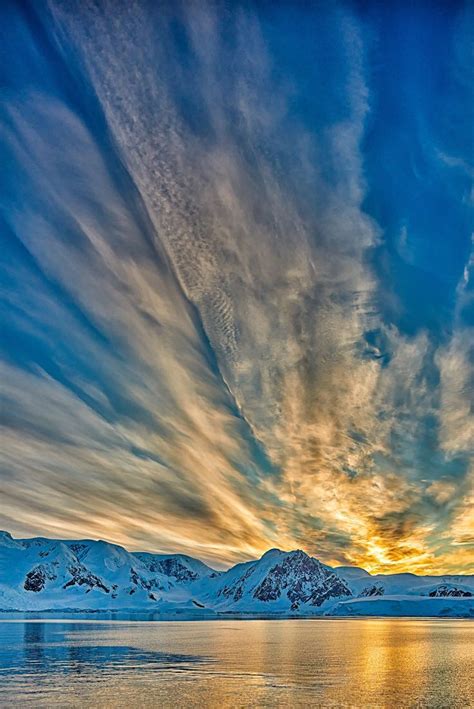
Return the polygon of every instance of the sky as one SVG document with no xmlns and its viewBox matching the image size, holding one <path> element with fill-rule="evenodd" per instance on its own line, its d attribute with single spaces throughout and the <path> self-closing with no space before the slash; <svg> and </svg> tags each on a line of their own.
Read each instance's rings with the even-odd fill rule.
<svg viewBox="0 0 474 709">
<path fill-rule="evenodd" d="M 359 565 L 373 572 L 474 573 L 474 345 L 473 154 L 474 97 L 470 55 L 474 4 L 459 2 L 330 2 L 166 0 L 3 0 L 0 11 L 0 248 L 1 383 L 0 526 L 19 536 L 105 539 L 133 549 L 189 553 L 220 568 L 261 555 L 267 548 L 303 549 L 326 563 Z"/>
</svg>

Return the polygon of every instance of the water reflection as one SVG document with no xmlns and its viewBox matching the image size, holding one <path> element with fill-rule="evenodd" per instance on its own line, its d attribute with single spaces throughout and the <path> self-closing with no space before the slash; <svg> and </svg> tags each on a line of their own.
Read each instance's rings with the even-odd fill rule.
<svg viewBox="0 0 474 709">
<path fill-rule="evenodd" d="M 474 706 L 474 682 L 471 659 L 474 626 L 473 622 L 387 619 L 361 620 L 221 621 L 197 622 L 0 622 L 0 705 L 23 706 L 191 706 L 420 706 L 461 707 Z"/>
<path fill-rule="evenodd" d="M 472 652 L 473 630 L 471 623 L 459 624 L 455 621 L 450 622 L 406 620 L 395 623 L 390 621 L 368 620 L 361 625 L 359 646 L 361 655 L 360 682 L 372 688 L 373 693 L 383 697 L 391 694 L 394 686 L 402 686 L 406 695 L 412 697 L 424 697 L 428 706 L 462 706 L 460 694 L 466 691 L 466 706 L 470 706 L 467 696 L 472 696 L 472 685 L 469 691 L 467 683 L 473 681 L 470 657 Z M 463 689 L 458 677 L 465 677 L 466 684 Z M 438 702 L 439 697 L 443 697 L 443 705 Z"/>
<path fill-rule="evenodd" d="M 210 658 L 187 654 L 180 654 L 139 649 L 135 647 L 107 642 L 111 639 L 107 626 L 97 625 L 85 626 L 79 623 L 23 622 L 25 623 L 0 623 L 2 634 L 2 643 L 0 653 L 0 676 L 7 677 L 11 674 L 23 674 L 26 667 L 30 672 L 41 674 L 48 672 L 75 673 L 94 672 L 106 670 L 108 672 L 121 671 L 124 666 L 142 671 L 152 671 L 157 668 L 175 669 L 183 664 L 205 662 L 210 663 Z M 126 629 L 120 629 L 117 638 L 126 638 Z M 101 642 L 95 642 L 98 637 Z"/>
</svg>

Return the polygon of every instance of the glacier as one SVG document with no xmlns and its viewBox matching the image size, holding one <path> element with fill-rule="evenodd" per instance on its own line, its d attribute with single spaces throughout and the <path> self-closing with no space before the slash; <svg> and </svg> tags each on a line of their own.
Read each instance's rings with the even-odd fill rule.
<svg viewBox="0 0 474 709">
<path fill-rule="evenodd" d="M 474 575 L 419 576 L 411 573 L 374 575 L 355 567 L 330 567 L 300 550 L 285 552 L 278 549 L 270 549 L 259 559 L 238 564 L 225 571 L 216 570 L 197 559 L 183 554 L 157 554 L 150 552 L 131 552 L 120 546 L 101 540 L 61 540 L 44 538 L 14 539 L 9 532 L 0 532 L 0 612 L 92 612 L 109 611 L 152 612 L 162 618 L 210 618 L 236 616 L 258 617 L 325 616 L 414 616 L 474 618 Z"/>
</svg>

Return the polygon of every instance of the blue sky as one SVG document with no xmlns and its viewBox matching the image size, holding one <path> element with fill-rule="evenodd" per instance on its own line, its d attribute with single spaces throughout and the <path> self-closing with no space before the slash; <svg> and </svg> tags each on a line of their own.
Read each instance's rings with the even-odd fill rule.
<svg viewBox="0 0 474 709">
<path fill-rule="evenodd" d="M 3 244 L 0 255 L 2 404 L 1 525 L 16 534 L 103 538 L 135 548 L 188 552 L 219 565 L 250 558 L 271 547 L 302 548 L 329 563 L 355 563 L 372 570 L 463 571 L 473 569 L 473 371 L 474 348 L 473 249 L 473 90 L 469 55 L 473 18 L 469 3 L 183 2 L 77 2 L 2 3 L 0 138 L 1 179 L 0 220 Z"/>
</svg>

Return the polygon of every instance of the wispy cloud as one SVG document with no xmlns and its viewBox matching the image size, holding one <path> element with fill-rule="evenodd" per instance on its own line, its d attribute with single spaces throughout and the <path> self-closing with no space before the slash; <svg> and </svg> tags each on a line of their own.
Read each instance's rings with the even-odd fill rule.
<svg viewBox="0 0 474 709">
<path fill-rule="evenodd" d="M 16 329 L 27 331 L 38 347 L 27 362 L 6 364 L 5 492 L 11 508 L 5 522 L 13 529 L 102 536 L 131 545 L 183 550 L 214 560 L 231 561 L 257 554 L 269 546 L 303 546 L 326 560 L 357 562 L 372 569 L 448 569 L 446 542 L 467 539 L 469 480 L 466 462 L 472 442 L 472 332 L 463 321 L 470 275 L 460 279 L 453 335 L 442 341 L 426 328 L 404 333 L 381 309 L 381 271 L 374 254 L 385 248 L 383 227 L 370 216 L 366 203 L 369 191 L 363 140 L 372 109 L 367 28 L 347 7 L 314 7 L 310 19 L 318 28 L 318 43 L 301 33 L 299 49 L 306 63 L 303 71 L 284 44 L 285 12 L 236 5 L 224 13 L 219 3 L 82 3 L 51 1 L 43 21 L 86 96 L 87 110 L 72 109 L 64 98 L 45 90 L 6 97 L 2 135 L 19 172 L 16 206 L 4 205 L 7 222 L 35 264 L 8 266 L 22 287 L 11 294 Z M 291 21 L 304 30 L 306 10 L 295 10 Z M 97 128 L 102 110 L 105 129 Z"/>
</svg>

